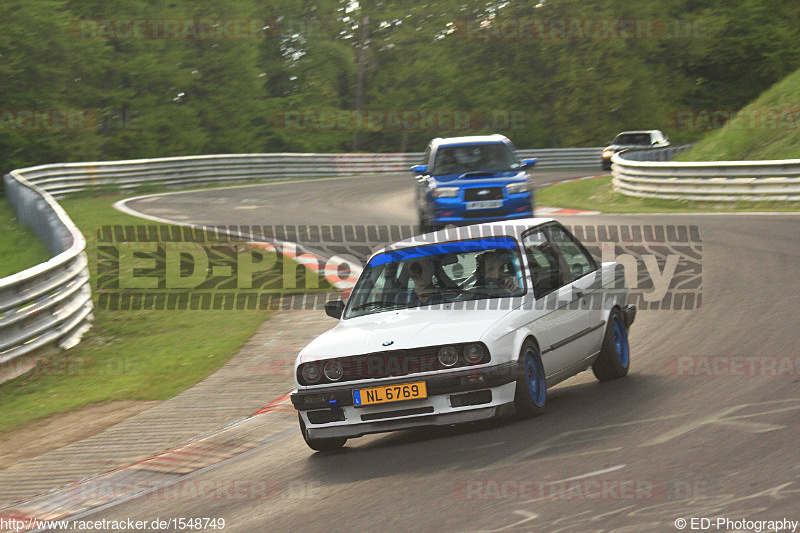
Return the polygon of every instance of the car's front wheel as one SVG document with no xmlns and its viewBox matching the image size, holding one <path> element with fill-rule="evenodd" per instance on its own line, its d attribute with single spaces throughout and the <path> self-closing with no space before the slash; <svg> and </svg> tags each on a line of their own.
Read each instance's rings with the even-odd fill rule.
<svg viewBox="0 0 800 533">
<path fill-rule="evenodd" d="M 318 451 L 328 451 L 338 449 L 344 446 L 347 440 L 347 437 L 327 438 L 309 438 L 305 424 L 302 417 L 298 414 L 301 432 L 305 442 L 312 449 Z"/>
<path fill-rule="evenodd" d="M 518 415 L 522 417 L 532 417 L 544 413 L 547 393 L 546 378 L 537 344 L 531 340 L 527 340 L 522 346 L 519 361 L 520 367 L 519 371 L 520 375 L 517 380 L 514 404 Z"/>
<path fill-rule="evenodd" d="M 441 227 L 431 222 L 429 215 L 426 211 L 420 211 L 418 214 L 418 218 L 420 229 L 422 233 L 427 233 L 437 231 Z"/>
<path fill-rule="evenodd" d="M 615 308 L 610 314 L 600 354 L 593 364 L 592 369 L 596 377 L 601 381 L 606 381 L 620 378 L 627 375 L 630 362 L 630 350 L 624 317 L 619 309 Z"/>
</svg>

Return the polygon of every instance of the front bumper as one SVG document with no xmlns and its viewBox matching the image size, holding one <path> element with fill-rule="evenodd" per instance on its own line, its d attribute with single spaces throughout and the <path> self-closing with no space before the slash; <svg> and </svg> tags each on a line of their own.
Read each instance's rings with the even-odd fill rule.
<svg viewBox="0 0 800 533">
<path fill-rule="evenodd" d="M 437 198 L 433 201 L 431 219 L 437 224 L 442 225 L 453 224 L 457 225 L 470 224 L 476 224 L 489 221 L 508 220 L 531 217 L 533 213 L 533 196 L 531 192 L 507 195 L 502 201 L 502 205 L 496 208 L 482 209 L 467 209 L 467 202 L 460 198 Z"/>
<path fill-rule="evenodd" d="M 353 437 L 376 433 L 429 425 L 445 425 L 480 420 L 494 416 L 498 407 L 513 402 L 519 365 L 513 361 L 491 367 L 479 369 L 464 369 L 444 375 L 426 376 L 408 376 L 398 379 L 321 388 L 317 390 L 293 391 L 290 396 L 293 404 L 298 410 L 306 426 L 310 438 Z M 353 407 L 352 390 L 369 387 L 407 383 L 425 380 L 429 397 L 423 399 L 371 405 L 360 407 Z"/>
</svg>

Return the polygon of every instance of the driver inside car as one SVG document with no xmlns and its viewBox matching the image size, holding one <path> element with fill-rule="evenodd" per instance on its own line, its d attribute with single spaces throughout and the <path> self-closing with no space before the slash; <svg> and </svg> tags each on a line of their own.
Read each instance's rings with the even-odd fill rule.
<svg viewBox="0 0 800 533">
<path fill-rule="evenodd" d="M 436 268 L 432 261 L 425 259 L 420 259 L 409 264 L 409 275 L 414 287 L 405 292 L 398 295 L 398 302 L 407 304 L 411 306 L 441 303 L 442 297 L 433 283 L 433 278 Z"/>
<path fill-rule="evenodd" d="M 496 289 L 502 289 L 513 291 L 520 289 L 519 283 L 507 272 L 514 271 L 512 259 L 509 253 L 501 250 L 494 250 L 483 253 L 479 259 L 476 272 L 476 287 Z"/>
</svg>

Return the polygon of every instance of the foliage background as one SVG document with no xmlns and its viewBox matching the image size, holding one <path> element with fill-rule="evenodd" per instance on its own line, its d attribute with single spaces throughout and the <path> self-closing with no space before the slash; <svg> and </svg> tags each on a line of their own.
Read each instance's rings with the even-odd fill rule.
<svg viewBox="0 0 800 533">
<path fill-rule="evenodd" d="M 800 67 L 800 2 L 793 0 L 640 0 L 632 3 L 607 0 L 484 1 L 478 0 L 316 0 L 224 0 L 119 0 L 4 0 L 0 5 L 0 148 L 3 170 L 51 162 L 101 160 L 215 153 L 274 152 L 421 151 L 432 136 L 497 132 L 506 134 L 521 148 L 603 145 L 622 129 L 661 128 L 677 142 L 692 141 L 705 132 L 675 122 L 677 110 L 737 110 L 775 82 Z M 485 117 L 517 115 L 522 121 L 479 124 L 469 131 L 423 130 L 356 131 L 316 129 L 296 131 L 283 128 L 279 119 L 283 112 L 314 110 L 469 110 Z M 167 19 L 203 19 L 271 20 L 262 39 L 124 39 L 115 34 L 84 39 L 73 29 L 84 20 Z M 659 31 L 648 39 L 581 38 L 497 39 L 498 20 L 533 20 L 552 21 L 633 19 L 651 21 Z M 7 111 L 89 109 L 97 118 L 97 125 L 84 131 L 16 128 Z M 485 26 L 484 38 L 466 34 L 469 22 Z"/>
</svg>

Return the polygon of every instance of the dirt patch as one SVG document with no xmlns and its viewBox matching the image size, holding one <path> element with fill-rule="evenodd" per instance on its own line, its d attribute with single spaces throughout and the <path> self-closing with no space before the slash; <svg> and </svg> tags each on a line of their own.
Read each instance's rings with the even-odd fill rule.
<svg viewBox="0 0 800 533">
<path fill-rule="evenodd" d="M 4 469 L 22 460 L 40 455 L 49 451 L 83 439 L 100 432 L 130 417 L 146 410 L 161 402 L 155 401 L 137 401 L 127 400 L 86 406 L 80 409 L 35 421 L 0 438 L 0 469 Z"/>
</svg>

